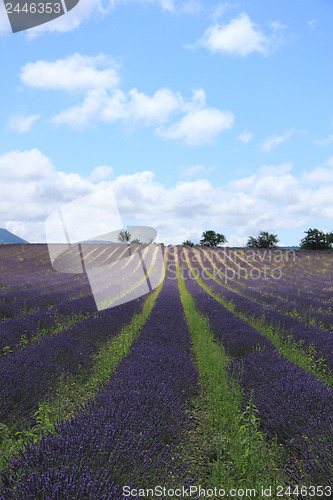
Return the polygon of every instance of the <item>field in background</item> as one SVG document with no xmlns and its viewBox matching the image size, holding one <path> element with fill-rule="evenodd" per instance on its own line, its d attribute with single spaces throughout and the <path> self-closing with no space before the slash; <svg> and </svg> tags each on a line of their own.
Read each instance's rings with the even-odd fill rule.
<svg viewBox="0 0 333 500">
<path fill-rule="evenodd" d="M 163 247 L 165 278 L 162 284 L 148 294 L 99 312 L 86 275 L 56 272 L 50 265 L 47 245 L 0 245 L 0 470 L 0 499 L 42 498 L 115 499 L 140 497 L 139 488 L 150 498 L 179 498 L 176 488 L 184 488 L 192 498 L 200 498 L 199 484 L 210 498 L 254 498 L 265 498 L 263 491 L 271 492 L 271 498 L 329 498 L 331 494 L 333 467 L 333 255 L 329 252 L 192 247 Z M 121 265 L 123 281 L 118 296 L 126 296 L 126 284 L 134 271 L 132 263 L 140 247 L 117 246 L 113 249 L 102 246 L 90 254 L 90 265 Z M 154 275 L 154 253 L 144 273 L 147 280 Z M 157 485 L 166 488 L 162 495 L 154 489 Z M 131 280 L 131 294 L 136 284 Z"/>
</svg>

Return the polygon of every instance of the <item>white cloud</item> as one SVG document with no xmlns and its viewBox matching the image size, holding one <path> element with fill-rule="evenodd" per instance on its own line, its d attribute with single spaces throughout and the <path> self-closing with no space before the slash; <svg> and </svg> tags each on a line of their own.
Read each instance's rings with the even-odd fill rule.
<svg viewBox="0 0 333 500">
<path fill-rule="evenodd" d="M 185 100 L 179 92 L 174 92 L 167 88 L 158 89 L 153 95 L 149 96 L 135 88 L 125 94 L 118 86 L 119 78 L 114 68 L 109 66 L 114 64 L 103 54 L 96 57 L 83 56 L 79 54 L 75 54 L 66 58 L 54 62 L 42 61 L 27 64 L 22 68 L 21 77 L 24 84 L 30 87 L 47 90 L 81 91 L 85 94 L 81 102 L 61 111 L 50 120 L 57 125 L 66 124 L 72 128 L 81 129 L 93 126 L 99 122 L 110 123 L 120 120 L 130 126 L 159 126 L 156 130 L 157 135 L 170 139 L 176 139 L 183 138 L 190 145 L 211 144 L 222 131 L 232 127 L 234 118 L 233 114 L 229 111 L 223 111 L 213 108 L 208 108 L 206 104 L 206 95 L 203 89 L 192 89 L 192 99 Z M 186 114 L 175 123 L 167 125 L 173 113 Z"/>
<path fill-rule="evenodd" d="M 53 62 L 42 60 L 32 63 L 28 63 L 21 69 L 21 79 L 24 84 L 30 87 L 47 90 L 88 91 L 92 89 L 113 89 L 119 82 L 119 78 L 116 71 L 113 67 L 109 67 L 102 69 L 101 66 L 112 65 L 111 61 L 103 54 L 95 57 L 83 56 L 77 53 L 66 58 L 57 60 Z"/>
<path fill-rule="evenodd" d="M 278 135 L 268 137 L 263 143 L 261 146 L 260 150 L 264 152 L 270 152 L 271 150 L 276 148 L 281 144 L 285 142 L 292 136 L 293 132 L 291 131 L 287 131 L 284 135 L 276 136 Z"/>
<path fill-rule="evenodd" d="M 294 196 L 295 190 L 297 190 L 298 182 L 291 174 L 284 174 L 279 176 L 273 175 L 268 175 L 258 180 L 252 191 L 254 195 L 259 200 L 266 200 L 270 202 L 282 202 L 287 203 L 289 202 L 289 198 Z"/>
<path fill-rule="evenodd" d="M 318 140 L 315 141 L 315 144 L 321 146 L 325 146 L 329 145 L 333 143 L 333 134 L 331 134 L 326 138 Z"/>
<path fill-rule="evenodd" d="M 243 11 L 239 16 L 226 25 L 216 23 L 210 26 L 205 32 L 201 40 L 196 43 L 197 46 L 202 46 L 211 51 L 241 56 L 246 56 L 254 52 L 266 54 L 270 48 L 271 42 L 269 38 L 253 24 L 248 15 Z"/>
<path fill-rule="evenodd" d="M 331 222 L 333 215 L 333 156 L 323 164 L 300 176 L 293 174 L 291 162 L 275 166 L 263 166 L 250 176 L 224 184 L 210 183 L 207 179 L 187 180 L 168 187 L 157 181 L 153 172 L 139 172 L 132 175 L 123 175 L 108 180 L 112 174 L 112 168 L 107 166 L 96 167 L 88 179 L 76 173 L 65 173 L 57 170 L 49 159 L 38 150 L 34 149 L 29 151 L 13 151 L 0 156 L 0 169 L 2 192 L 0 203 L 0 227 L 6 227 L 29 241 L 44 241 L 44 222 L 51 212 L 68 202 L 94 192 L 111 187 L 114 192 L 124 224 L 128 223 L 155 227 L 164 243 L 178 243 L 191 236 L 200 235 L 204 229 L 212 228 L 227 235 L 230 244 L 244 244 L 248 236 L 262 228 L 277 232 L 284 229 L 300 229 L 300 234 L 314 218 Z M 78 220 L 78 230 L 80 223 L 84 229 L 85 220 Z M 197 171 L 205 169 L 202 165 L 197 167 Z"/>
<path fill-rule="evenodd" d="M 155 92 L 154 96 L 150 97 L 138 91 L 136 88 L 129 91 L 129 95 L 131 99 L 128 106 L 128 112 L 132 119 L 137 123 L 141 123 L 145 125 L 159 124 L 167 121 L 171 113 L 180 107 L 182 100 L 180 94 L 175 94 L 168 89 L 164 88 Z"/>
<path fill-rule="evenodd" d="M 327 183 L 333 183 L 333 156 L 330 156 L 323 166 L 319 166 L 312 170 L 308 172 L 304 172 L 302 177 L 306 183 L 314 184 L 315 185 Z"/>
<path fill-rule="evenodd" d="M 113 168 L 110 166 L 104 165 L 94 168 L 93 170 L 89 176 L 88 178 L 90 182 L 94 183 L 96 182 L 108 180 L 112 178 L 113 176 Z"/>
<path fill-rule="evenodd" d="M 126 97 L 122 91 L 118 89 L 113 92 L 113 94 L 109 95 L 106 90 L 100 89 L 88 91 L 82 104 L 70 108 L 61 112 L 51 120 L 57 124 L 65 124 L 78 129 L 88 127 L 100 121 L 110 123 L 127 117 Z"/>
<path fill-rule="evenodd" d="M 182 110 L 185 112 L 191 112 L 200 110 L 205 108 L 206 106 L 206 95 L 204 90 L 202 89 L 193 89 L 192 92 L 192 99 L 186 103 L 183 99 L 182 102 Z"/>
<path fill-rule="evenodd" d="M 202 89 L 193 91 L 192 99 L 186 103 L 179 93 L 175 93 L 165 88 L 158 91 L 151 97 L 141 93 L 136 89 L 129 90 L 128 97 L 118 88 L 112 93 L 99 89 L 89 91 L 81 104 L 72 107 L 59 113 L 52 121 L 58 124 L 66 124 L 74 128 L 85 128 L 99 122 L 111 123 L 120 120 L 132 126 L 154 126 L 166 123 L 173 112 L 181 113 L 188 112 L 185 116 L 174 124 L 166 128 L 158 127 L 155 132 L 160 136 L 169 139 L 175 139 L 184 138 L 188 145 L 211 144 L 222 131 L 232 127 L 234 118 L 233 114 L 229 111 L 222 112 L 217 109 L 206 107 L 205 94 Z"/>
<path fill-rule="evenodd" d="M 166 139 L 184 139 L 186 143 L 192 146 L 210 144 L 215 140 L 222 131 L 230 128 L 233 126 L 234 116 L 230 111 L 225 111 L 223 112 L 212 108 L 208 108 L 202 110 L 191 112 L 186 115 L 178 122 L 165 129 L 161 128 L 157 129 L 157 134 Z"/>
<path fill-rule="evenodd" d="M 7 124 L 7 128 L 15 130 L 21 133 L 24 133 L 30 131 L 35 121 L 39 119 L 41 117 L 38 114 L 26 116 L 18 114 L 16 115 L 12 115 L 9 119 Z"/>
<path fill-rule="evenodd" d="M 248 191 L 253 191 L 258 189 L 258 183 L 263 179 L 282 178 L 286 178 L 289 176 L 292 169 L 292 163 L 288 162 L 287 163 L 283 163 L 276 167 L 273 165 L 264 165 L 259 168 L 256 173 L 250 176 L 235 180 L 231 181 L 229 185 L 233 190 Z"/>
<path fill-rule="evenodd" d="M 22 151 L 12 151 L 0 156 L 0 176 L 2 191 L 0 205 L 0 227 L 5 227 L 11 230 L 16 229 L 18 235 L 29 240 L 34 237 L 37 241 L 44 241 L 44 222 L 46 217 L 58 206 L 85 194 L 89 194 L 93 188 L 92 184 L 83 179 L 77 174 L 66 174 L 56 170 L 49 158 L 37 149 Z"/>
<path fill-rule="evenodd" d="M 148 126 L 160 124 L 166 122 L 172 112 L 182 107 L 182 97 L 166 89 L 159 90 L 151 97 L 139 92 L 135 89 L 130 90 L 127 97 L 120 89 L 116 89 L 113 93 L 109 93 L 105 90 L 99 89 L 88 91 L 82 103 L 61 112 L 53 118 L 53 121 L 58 124 L 64 123 L 74 128 L 84 128 L 101 121 L 102 122 L 111 123 L 118 120 L 122 120 L 133 125 L 137 126 L 141 125 Z"/>
<path fill-rule="evenodd" d="M 14 151 L 0 155 L 0 181 L 15 181 L 20 182 L 49 178 L 54 169 L 50 160 L 37 149 L 35 148 L 24 152 Z"/>
<path fill-rule="evenodd" d="M 236 139 L 246 144 L 253 138 L 253 133 L 247 131 L 243 131 Z"/>
<path fill-rule="evenodd" d="M 299 227 L 312 217 L 330 217 L 333 210 L 333 201 L 329 194 L 333 187 L 333 180 L 328 186 L 309 187 L 302 177 L 298 177 L 292 174 L 292 163 L 260 167 L 255 174 L 238 182 L 231 182 L 226 185 L 213 185 L 205 179 L 179 183 L 173 188 L 166 188 L 155 180 L 154 176 L 148 172 L 131 176 L 123 176 L 113 184 L 115 191 L 119 194 L 120 207 L 129 218 L 136 212 L 138 220 L 144 219 L 159 230 L 162 241 L 177 243 L 190 236 L 181 232 L 186 226 L 189 232 L 200 233 L 208 225 L 226 233 L 230 243 L 236 238 L 241 238 L 245 244 L 247 236 L 262 227 L 268 227 L 272 230 L 285 229 Z M 230 231 L 235 233 L 229 238 Z M 138 202 L 133 202 L 138 195 Z"/>
</svg>

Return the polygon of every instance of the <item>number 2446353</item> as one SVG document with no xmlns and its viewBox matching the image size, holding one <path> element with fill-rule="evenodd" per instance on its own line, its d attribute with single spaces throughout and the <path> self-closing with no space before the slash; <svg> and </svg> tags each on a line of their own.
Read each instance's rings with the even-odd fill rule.
<svg viewBox="0 0 333 500">
<path fill-rule="evenodd" d="M 48 2 L 46 3 L 41 2 L 37 3 L 16 3 L 16 4 L 7 2 L 9 3 L 5 3 L 7 14 L 20 13 L 33 14 L 37 13 L 38 14 L 44 14 L 42 13 L 50 14 L 54 13 L 56 14 L 61 13 L 61 4 L 59 3 Z"/>
</svg>

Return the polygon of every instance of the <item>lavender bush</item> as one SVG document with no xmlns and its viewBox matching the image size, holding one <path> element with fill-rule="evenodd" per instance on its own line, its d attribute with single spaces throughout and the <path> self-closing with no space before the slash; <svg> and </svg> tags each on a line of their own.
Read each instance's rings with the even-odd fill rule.
<svg viewBox="0 0 333 500">
<path fill-rule="evenodd" d="M 124 499 L 121 488 L 125 485 L 141 486 L 187 484 L 193 483 L 194 475 L 176 453 L 175 448 L 183 431 L 189 428 L 189 421 L 186 412 L 186 400 L 198 392 L 197 375 L 192 358 L 190 341 L 176 281 L 166 279 L 151 314 L 129 355 L 122 360 L 116 371 L 94 400 L 90 400 L 73 419 L 59 424 L 54 435 L 45 434 L 39 443 L 29 444 L 19 456 L 11 460 L 9 469 L 2 473 L 1 499 L 31 498 L 59 500 L 64 498 L 101 499 Z"/>
</svg>

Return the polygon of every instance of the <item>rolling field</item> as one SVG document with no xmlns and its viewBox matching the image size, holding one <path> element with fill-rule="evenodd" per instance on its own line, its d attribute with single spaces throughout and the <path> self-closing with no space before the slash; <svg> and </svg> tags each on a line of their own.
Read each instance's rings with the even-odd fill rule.
<svg viewBox="0 0 333 500">
<path fill-rule="evenodd" d="M 102 246 L 89 252 L 89 266 L 117 265 L 119 280 L 114 306 L 98 311 L 86 273 L 63 273 L 52 269 L 46 245 L 0 245 L 0 499 L 43 499 L 208 498 L 332 498 L 333 487 L 333 252 L 162 246 L 164 270 L 156 266 L 158 247 L 141 253 L 145 258 L 144 277 L 151 291 L 142 296 L 139 283 L 130 279 L 136 268 L 133 264 L 140 253 L 138 246 L 132 248 L 123 259 L 127 246 Z"/>
</svg>

